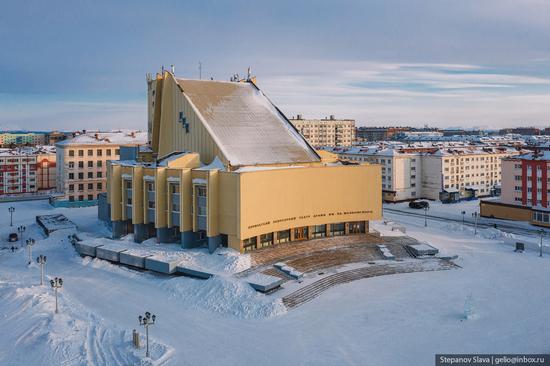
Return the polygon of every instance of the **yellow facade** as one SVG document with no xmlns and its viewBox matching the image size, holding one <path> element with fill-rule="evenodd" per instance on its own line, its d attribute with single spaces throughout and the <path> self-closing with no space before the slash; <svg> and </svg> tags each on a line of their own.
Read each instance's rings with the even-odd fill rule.
<svg viewBox="0 0 550 366">
<path fill-rule="evenodd" d="M 160 241 L 178 234 L 184 247 L 208 244 L 209 248 L 225 245 L 241 252 L 276 243 L 311 238 L 316 233 L 326 232 L 326 236 L 368 231 L 368 221 L 381 218 L 381 174 L 379 165 L 342 165 L 334 154 L 315 151 L 289 127 L 279 129 L 292 137 L 288 139 L 297 153 L 293 155 L 286 150 L 277 155 L 278 142 L 266 147 L 273 155 L 273 162 L 247 166 L 231 164 L 231 158 L 236 159 L 230 144 L 225 143 L 208 123 L 203 104 L 202 115 L 195 106 L 198 97 L 189 97 L 172 74 L 167 73 L 149 82 L 149 126 L 154 159 L 149 157 L 132 161 L 113 162 L 109 165 L 108 182 L 108 197 L 113 223 L 117 223 L 117 234 L 133 232 L 138 241 L 148 238 L 155 229 Z M 251 107 L 254 111 L 263 108 L 274 114 L 273 123 L 287 123 L 286 118 L 263 99 Z M 209 84 L 205 90 L 212 90 L 217 84 Z M 228 103 L 227 114 L 233 113 Z M 262 120 L 255 122 L 261 126 Z"/>
</svg>

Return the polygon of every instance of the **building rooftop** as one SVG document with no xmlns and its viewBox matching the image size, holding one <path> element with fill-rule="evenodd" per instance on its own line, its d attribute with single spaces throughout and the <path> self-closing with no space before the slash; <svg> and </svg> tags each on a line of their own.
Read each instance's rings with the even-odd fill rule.
<svg viewBox="0 0 550 366">
<path fill-rule="evenodd" d="M 198 80 L 176 79 L 180 87 L 196 110 L 206 128 L 232 166 L 237 166 L 266 164 L 316 162 L 321 160 L 319 156 L 288 120 L 252 82 L 227 82 Z"/>
<path fill-rule="evenodd" d="M 141 145 L 146 144 L 148 140 L 148 136 L 147 132 L 139 131 L 112 131 L 110 132 L 86 131 L 66 140 L 56 143 L 56 146 L 81 145 Z"/>
</svg>

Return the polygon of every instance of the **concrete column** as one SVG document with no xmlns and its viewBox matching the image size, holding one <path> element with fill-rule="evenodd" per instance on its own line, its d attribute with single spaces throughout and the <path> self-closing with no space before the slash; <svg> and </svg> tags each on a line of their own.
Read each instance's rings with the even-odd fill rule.
<svg viewBox="0 0 550 366">
<path fill-rule="evenodd" d="M 345 222 L 345 235 L 349 235 L 349 223 L 347 222 Z"/>
<path fill-rule="evenodd" d="M 216 236 L 208 237 L 207 238 L 209 253 L 214 253 L 216 249 L 220 246 L 221 246 L 221 236 L 219 235 Z"/>
<path fill-rule="evenodd" d="M 325 227 L 325 231 L 326 237 L 330 237 L 331 236 L 330 229 L 330 224 L 326 224 Z"/>
<path fill-rule="evenodd" d="M 181 232 L 181 245 L 184 249 L 188 249 L 196 247 L 195 235 L 192 230 L 188 230 L 190 231 Z"/>
<path fill-rule="evenodd" d="M 149 238 L 149 228 L 147 224 L 134 224 L 134 241 L 138 243 L 140 243 Z"/>
<path fill-rule="evenodd" d="M 256 249 L 261 248 L 260 236 L 256 236 Z"/>
<path fill-rule="evenodd" d="M 365 221 L 365 233 L 368 234 L 369 232 L 369 221 Z"/>
<path fill-rule="evenodd" d="M 124 234 L 124 222 L 121 220 L 115 220 L 117 221 L 112 221 L 112 238 L 115 239 L 120 239 Z"/>
<path fill-rule="evenodd" d="M 277 242 L 278 238 L 278 232 L 276 231 L 274 232 L 273 233 L 273 244 L 274 246 Z"/>
<path fill-rule="evenodd" d="M 157 238 L 159 242 L 164 243 L 168 243 L 172 242 L 172 237 L 169 228 L 157 228 Z"/>
<path fill-rule="evenodd" d="M 313 238 L 313 234 L 314 226 L 309 226 L 308 229 L 308 239 L 312 239 Z"/>
<path fill-rule="evenodd" d="M 295 240 L 294 229 L 295 228 L 290 228 L 290 240 L 291 242 Z"/>
</svg>

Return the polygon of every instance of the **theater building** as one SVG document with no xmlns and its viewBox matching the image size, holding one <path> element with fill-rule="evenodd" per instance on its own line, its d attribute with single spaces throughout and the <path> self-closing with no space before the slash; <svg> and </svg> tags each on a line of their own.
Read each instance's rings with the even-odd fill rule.
<svg viewBox="0 0 550 366">
<path fill-rule="evenodd" d="M 158 241 L 179 243 L 185 248 L 207 245 L 211 252 L 222 245 L 244 252 L 276 244 L 322 237 L 368 233 L 369 221 L 381 218 L 380 166 L 368 164 L 342 165 L 335 154 L 314 150 L 276 106 L 265 96 L 252 79 L 235 82 L 178 79 L 168 71 L 153 78 L 148 76 L 148 118 L 150 150 L 135 149 L 132 159 L 108 162 L 107 199 L 114 238 L 133 232 L 137 243 L 155 236 Z"/>
</svg>

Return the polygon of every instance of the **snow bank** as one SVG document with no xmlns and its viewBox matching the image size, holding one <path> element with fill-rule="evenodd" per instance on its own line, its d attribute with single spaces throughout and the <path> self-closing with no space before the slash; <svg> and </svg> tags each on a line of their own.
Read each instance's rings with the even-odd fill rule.
<svg viewBox="0 0 550 366">
<path fill-rule="evenodd" d="M 172 278 L 161 285 L 171 296 L 183 302 L 183 308 L 187 307 L 200 310 L 233 316 L 239 318 L 263 318 L 277 316 L 285 313 L 286 309 L 281 300 L 278 298 L 262 295 L 255 291 L 248 283 L 231 278 L 225 278 L 216 276 L 206 280 L 197 280 L 181 277 Z"/>
</svg>

